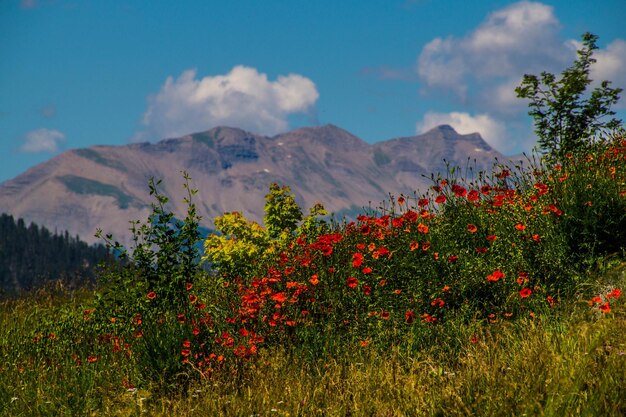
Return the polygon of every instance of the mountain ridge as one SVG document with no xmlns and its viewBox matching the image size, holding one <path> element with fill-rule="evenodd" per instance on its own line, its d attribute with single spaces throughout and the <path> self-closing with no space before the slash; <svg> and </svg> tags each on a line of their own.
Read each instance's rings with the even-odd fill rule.
<svg viewBox="0 0 626 417">
<path fill-rule="evenodd" d="M 446 171 L 445 161 L 462 165 L 468 158 L 476 158 L 477 169 L 489 169 L 496 158 L 506 158 L 487 144 L 479 134 L 459 135 L 450 125 L 441 125 L 420 135 L 400 137 L 370 144 L 340 127 L 329 125 L 304 127 L 269 137 L 232 127 L 223 126 L 174 138 L 167 138 L 155 143 L 144 142 L 118 146 L 102 145 L 68 150 L 10 180 L 0 183 L 0 211 L 58 230 L 67 230 L 90 243 L 98 241 L 93 237 L 96 227 L 112 233 L 125 243 L 130 243 L 129 220 L 145 220 L 151 211 L 147 183 L 150 178 L 163 179 L 162 192 L 170 197 L 170 208 L 181 218 L 185 213 L 181 171 L 187 171 L 193 180 L 192 186 L 198 189 L 196 204 L 206 227 L 211 227 L 210 219 L 229 211 L 239 211 L 254 221 L 262 221 L 264 198 L 270 183 L 276 182 L 290 186 L 300 206 L 309 207 L 320 201 L 331 212 L 345 212 L 384 201 L 390 193 L 410 195 L 416 190 L 424 192 L 431 183 L 423 176 Z"/>
</svg>

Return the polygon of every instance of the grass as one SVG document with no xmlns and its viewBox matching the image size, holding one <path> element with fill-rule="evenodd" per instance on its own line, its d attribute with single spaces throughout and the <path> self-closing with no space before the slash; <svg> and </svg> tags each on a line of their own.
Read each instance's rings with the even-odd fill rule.
<svg viewBox="0 0 626 417">
<path fill-rule="evenodd" d="M 546 321 L 531 318 L 489 325 L 474 323 L 460 329 L 464 340 L 456 356 L 446 355 L 447 346 L 419 351 L 412 350 L 410 340 L 389 350 L 381 350 L 371 346 L 350 346 L 314 360 L 303 347 L 261 349 L 257 358 L 233 372 L 194 382 L 182 391 L 164 394 L 150 385 L 129 389 L 123 385 L 122 376 L 133 370 L 113 355 L 100 356 L 98 362 L 78 365 L 60 349 L 56 358 L 48 358 L 26 347 L 34 329 L 41 323 L 80 309 L 91 301 L 91 292 L 40 291 L 34 298 L 5 301 L 0 305 L 2 321 L 0 335 L 3 368 L 0 374 L 0 414 L 8 416 L 82 415 L 155 416 L 188 416 L 211 415 L 242 416 L 330 416 L 359 415 L 385 416 L 426 415 L 479 415 L 612 416 L 626 414 L 626 310 L 623 298 L 614 302 L 610 314 L 599 313 L 582 298 L 562 306 L 558 314 Z M 596 278 L 598 289 L 605 283 L 624 286 L 626 264 Z M 59 329 L 55 342 L 63 339 L 63 329 Z M 70 334 L 77 328 L 64 330 Z"/>
</svg>

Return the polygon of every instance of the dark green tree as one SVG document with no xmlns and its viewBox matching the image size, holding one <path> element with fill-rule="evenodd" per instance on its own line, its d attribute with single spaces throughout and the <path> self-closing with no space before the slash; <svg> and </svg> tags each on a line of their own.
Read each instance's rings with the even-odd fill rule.
<svg viewBox="0 0 626 417">
<path fill-rule="evenodd" d="M 589 76 L 591 65 L 597 61 L 592 56 L 594 50 L 598 49 L 596 43 L 598 36 L 586 32 L 582 37 L 582 48 L 577 51 L 577 60 L 561 73 L 561 78 L 557 80 L 556 75 L 543 71 L 540 76 L 525 74 L 520 86 L 515 89 L 518 97 L 529 99 L 530 114 L 534 119 L 535 131 L 538 136 L 540 150 L 552 161 L 563 161 L 567 154 L 584 147 L 591 142 L 593 135 L 603 129 L 616 129 L 621 125 L 621 121 L 612 117 L 615 113 L 610 107 L 619 100 L 620 88 L 612 88 L 609 81 L 604 81 L 589 94 L 585 92 L 592 81 Z"/>
</svg>

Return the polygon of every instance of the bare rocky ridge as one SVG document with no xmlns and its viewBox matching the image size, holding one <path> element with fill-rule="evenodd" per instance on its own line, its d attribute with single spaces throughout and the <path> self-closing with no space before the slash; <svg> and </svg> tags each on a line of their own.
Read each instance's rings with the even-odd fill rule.
<svg viewBox="0 0 626 417">
<path fill-rule="evenodd" d="M 496 157 L 502 160 L 503 156 L 488 145 L 478 134 L 460 135 L 447 125 L 440 126 L 418 136 L 400 138 L 369 144 L 344 130 L 332 125 L 297 129 L 271 138 L 234 128 L 220 127 L 178 138 L 166 139 L 154 144 L 144 143 L 121 146 L 97 146 L 67 151 L 0 185 L 0 211 L 59 231 L 66 230 L 90 243 L 96 242 L 94 235 L 96 228 L 112 233 L 121 241 L 129 243 L 129 220 L 145 220 L 150 212 L 151 199 L 147 185 L 149 178 L 164 179 L 161 191 L 171 199 L 172 209 L 182 218 L 185 213 L 181 171 L 188 171 L 198 192 L 195 202 L 206 226 L 211 228 L 211 219 L 227 211 L 240 211 L 253 220 L 262 221 L 264 197 L 271 182 L 289 185 L 302 206 L 307 208 L 320 201 L 328 210 L 337 213 L 347 213 L 368 205 L 376 206 L 390 194 L 412 195 L 415 190 L 425 190 L 431 183 L 424 175 L 446 171 L 443 159 L 464 166 L 468 159 L 475 160 L 478 169 L 489 169 Z"/>
</svg>

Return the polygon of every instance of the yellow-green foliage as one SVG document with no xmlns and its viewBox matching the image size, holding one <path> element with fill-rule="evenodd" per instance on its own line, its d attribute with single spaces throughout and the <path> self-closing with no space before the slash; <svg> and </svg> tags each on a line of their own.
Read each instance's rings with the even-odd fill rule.
<svg viewBox="0 0 626 417">
<path fill-rule="evenodd" d="M 328 214 L 320 203 L 310 209 L 310 214 L 303 219 L 302 212 L 288 186 L 281 186 L 273 182 L 269 188 L 269 192 L 265 197 L 266 202 L 265 207 L 264 227 L 256 222 L 248 220 L 239 212 L 226 213 L 216 218 L 214 222 L 217 232 L 210 235 L 205 242 L 205 255 L 202 260 L 218 266 L 221 273 L 235 277 L 241 277 L 245 275 L 251 265 L 272 260 L 294 234 L 300 235 L 317 229 L 321 223 L 317 217 Z M 298 229 L 298 223 L 303 220 L 302 224 Z"/>
</svg>

